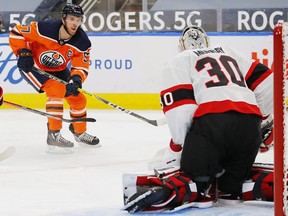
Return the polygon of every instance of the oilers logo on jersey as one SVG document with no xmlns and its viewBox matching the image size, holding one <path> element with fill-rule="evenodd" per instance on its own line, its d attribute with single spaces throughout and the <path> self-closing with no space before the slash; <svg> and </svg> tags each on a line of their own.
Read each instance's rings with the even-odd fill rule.
<svg viewBox="0 0 288 216">
<path fill-rule="evenodd" d="M 49 67 L 53 68 L 58 67 L 65 63 L 65 59 L 62 55 L 61 53 L 55 51 L 49 50 L 50 51 L 43 52 L 40 56 L 40 62 L 41 64 L 47 66 L 45 67 Z"/>
</svg>

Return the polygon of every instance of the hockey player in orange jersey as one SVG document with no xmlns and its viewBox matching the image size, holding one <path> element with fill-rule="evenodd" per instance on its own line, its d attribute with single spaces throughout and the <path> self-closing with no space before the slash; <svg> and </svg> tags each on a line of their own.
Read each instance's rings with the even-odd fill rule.
<svg viewBox="0 0 288 216">
<path fill-rule="evenodd" d="M 38 22 L 33 22 L 28 26 L 18 24 L 11 30 L 9 40 L 10 45 L 14 53 L 18 58 L 17 65 L 23 78 L 39 93 L 45 92 L 47 97 L 46 108 L 46 112 L 61 117 L 63 116 L 63 100 L 65 99 L 70 107 L 70 117 L 74 119 L 86 117 L 86 98 L 84 94 L 77 91 L 88 76 L 91 43 L 85 32 L 81 28 L 82 21 L 84 13 L 80 6 L 72 4 L 68 4 L 62 10 L 62 20 L 46 20 Z M 62 127 L 62 121 L 50 118 L 48 118 L 48 131 L 47 142 L 50 152 L 56 148 L 66 151 L 71 152 L 74 146 L 74 143 L 62 137 L 60 131 Z M 81 145 L 88 146 L 100 146 L 98 137 L 86 133 L 86 122 L 74 122 L 68 127 L 74 136 L 76 141 Z M 33 67 L 39 68 L 69 83 L 65 85 L 36 72 Z M 72 66 L 69 68 L 70 62 Z"/>
</svg>

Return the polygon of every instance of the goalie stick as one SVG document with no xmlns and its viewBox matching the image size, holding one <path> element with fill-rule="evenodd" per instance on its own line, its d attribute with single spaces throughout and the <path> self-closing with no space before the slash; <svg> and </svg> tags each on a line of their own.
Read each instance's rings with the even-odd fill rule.
<svg viewBox="0 0 288 216">
<path fill-rule="evenodd" d="M 259 162 L 255 162 L 253 165 L 253 168 L 260 168 L 270 170 L 274 170 L 274 164 L 272 163 L 266 163 L 262 162 L 264 163 Z"/>
<path fill-rule="evenodd" d="M 44 116 L 59 120 L 63 121 L 64 122 L 70 123 L 75 122 L 95 122 L 97 121 L 93 118 L 85 118 L 71 119 L 67 119 L 55 116 L 48 113 L 44 112 L 34 109 L 21 105 L 17 104 L 7 101 L 3 100 L 3 103 L 7 104 L 7 105 L 22 109 L 28 111 Z"/>
<path fill-rule="evenodd" d="M 78 91 L 83 93 L 100 101 L 108 105 L 125 113 L 132 116 L 137 118 L 150 124 L 156 126 L 160 126 L 166 124 L 166 120 L 165 118 L 157 120 L 154 120 L 148 119 L 136 113 L 126 109 L 109 101 L 91 93 L 86 91 L 81 88 L 77 88 Z M 66 85 L 69 83 L 44 71 L 35 67 L 33 67 L 33 70 L 49 78 L 59 82 L 65 85 Z"/>
<path fill-rule="evenodd" d="M 16 152 L 16 148 L 13 146 L 9 146 L 11 147 L 6 148 L 4 151 L 0 152 L 0 161 L 4 160 L 10 157 L 11 156 Z"/>
</svg>

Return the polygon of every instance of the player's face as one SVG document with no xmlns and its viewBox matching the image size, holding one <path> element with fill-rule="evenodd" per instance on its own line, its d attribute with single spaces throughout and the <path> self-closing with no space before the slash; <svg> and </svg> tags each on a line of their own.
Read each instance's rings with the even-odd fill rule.
<svg viewBox="0 0 288 216">
<path fill-rule="evenodd" d="M 70 35 L 75 35 L 76 32 L 79 27 L 82 23 L 82 18 L 77 16 L 70 15 L 68 14 L 65 20 L 67 30 Z"/>
</svg>

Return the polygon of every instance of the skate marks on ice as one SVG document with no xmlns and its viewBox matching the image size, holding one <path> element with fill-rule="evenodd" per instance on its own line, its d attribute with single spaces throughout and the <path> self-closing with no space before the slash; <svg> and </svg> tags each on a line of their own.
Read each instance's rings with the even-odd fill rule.
<svg viewBox="0 0 288 216">
<path fill-rule="evenodd" d="M 6 150 L 0 151 L 0 161 L 2 161 L 10 157 L 16 152 L 16 148 L 14 146 L 10 146 L 5 149 Z"/>
</svg>

